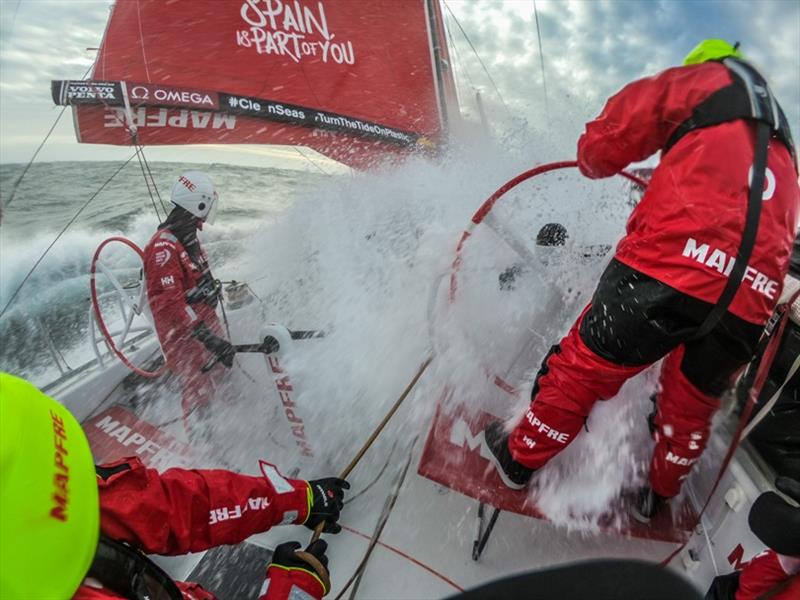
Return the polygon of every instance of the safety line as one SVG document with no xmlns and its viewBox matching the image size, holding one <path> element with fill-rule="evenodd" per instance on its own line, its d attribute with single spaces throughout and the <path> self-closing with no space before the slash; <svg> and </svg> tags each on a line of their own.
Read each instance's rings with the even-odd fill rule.
<svg viewBox="0 0 800 600">
<path fill-rule="evenodd" d="M 546 82 L 545 71 L 544 58 L 541 34 L 536 0 L 533 0 L 534 15 L 536 27 L 540 60 L 540 65 L 542 77 L 546 116 L 548 117 L 547 121 L 549 124 L 549 106 Z"/>
<path fill-rule="evenodd" d="M 457 18 L 448 4 L 446 0 L 444 0 L 444 5 L 455 21 L 459 29 L 464 36 L 470 47 L 475 55 L 497 94 L 506 111 L 508 112 L 509 116 L 513 116 L 513 115 L 506 103 L 495 82 L 474 46 Z"/>
</svg>

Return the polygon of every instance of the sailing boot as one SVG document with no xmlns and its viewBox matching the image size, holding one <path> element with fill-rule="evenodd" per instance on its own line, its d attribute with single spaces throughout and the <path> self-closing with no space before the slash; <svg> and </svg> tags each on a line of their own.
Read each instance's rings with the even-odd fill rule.
<svg viewBox="0 0 800 600">
<path fill-rule="evenodd" d="M 655 515 L 665 509 L 668 505 L 668 498 L 664 497 L 653 491 L 650 486 L 644 486 L 637 491 L 632 507 L 630 509 L 632 517 L 641 523 L 648 524 Z"/>
<path fill-rule="evenodd" d="M 505 431 L 503 424 L 499 421 L 494 421 L 488 425 L 484 432 L 484 438 L 490 453 L 489 460 L 495 467 L 504 484 L 511 489 L 518 490 L 524 489 L 528 484 L 535 470 L 528 468 L 514 460 L 510 452 L 508 445 L 509 436 Z"/>
</svg>

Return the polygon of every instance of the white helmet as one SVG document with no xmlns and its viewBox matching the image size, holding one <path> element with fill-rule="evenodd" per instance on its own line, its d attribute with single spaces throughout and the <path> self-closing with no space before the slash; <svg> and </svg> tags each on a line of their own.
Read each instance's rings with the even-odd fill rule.
<svg viewBox="0 0 800 600">
<path fill-rule="evenodd" d="M 218 201 L 218 195 L 212 181 L 205 173 L 197 171 L 189 171 L 182 174 L 172 187 L 170 200 L 174 204 L 181 207 L 210 225 L 214 224 Z"/>
</svg>

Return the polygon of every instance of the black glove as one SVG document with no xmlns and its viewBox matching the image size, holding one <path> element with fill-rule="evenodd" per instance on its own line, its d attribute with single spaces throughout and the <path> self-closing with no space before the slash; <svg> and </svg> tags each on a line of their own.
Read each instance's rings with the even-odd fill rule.
<svg viewBox="0 0 800 600">
<path fill-rule="evenodd" d="M 295 551 L 301 549 L 301 543 L 294 541 L 279 544 L 274 551 L 271 563 L 272 564 L 289 568 L 300 568 L 308 570 L 313 570 L 309 564 L 296 556 Z M 326 569 L 328 568 L 328 559 L 325 553 L 328 546 L 325 540 L 320 539 L 313 542 L 307 547 L 305 551 L 315 556 Z"/>
<path fill-rule="evenodd" d="M 290 580 L 283 582 L 280 588 L 293 590 L 297 587 L 306 593 L 302 597 L 317 598 L 328 594 L 330 590 L 330 576 L 328 570 L 328 559 L 325 553 L 327 549 L 327 543 L 323 540 L 315 540 L 304 551 L 317 560 L 320 564 L 312 564 L 312 561 L 299 557 L 296 553 L 302 547 L 299 542 L 291 541 L 278 545 L 273 554 L 273 559 L 267 570 L 270 579 L 281 578 Z M 322 592 L 319 597 L 314 590 L 317 584 L 310 582 L 311 578 L 322 585 Z M 273 570 L 272 566 L 279 567 Z"/>
<path fill-rule="evenodd" d="M 211 277 L 210 273 L 205 273 L 196 284 L 186 295 L 186 300 L 188 304 L 204 303 L 215 309 L 218 303 L 221 289 L 221 285 L 220 281 Z"/>
<path fill-rule="evenodd" d="M 193 329 L 193 336 L 201 342 L 208 351 L 218 357 L 219 361 L 228 368 L 232 367 L 235 354 L 235 350 L 232 344 L 226 340 L 212 333 L 202 321 Z"/>
<path fill-rule="evenodd" d="M 769 491 L 761 494 L 752 505 L 748 518 L 749 525 L 754 534 L 768 547 L 780 554 L 796 557 L 800 557 L 800 508 L 791 504 L 774 492 Z M 796 502 L 800 502 L 800 482 L 786 477 L 778 477 L 775 483 L 778 490 L 790 497 Z"/>
<path fill-rule="evenodd" d="M 341 531 L 341 526 L 337 524 L 343 504 L 344 490 L 351 488 L 349 483 L 342 479 L 336 478 L 326 478 L 308 482 L 313 496 L 308 518 L 304 524 L 310 529 L 315 530 L 317 525 L 321 522 L 326 522 L 323 532 L 335 534 Z"/>
</svg>

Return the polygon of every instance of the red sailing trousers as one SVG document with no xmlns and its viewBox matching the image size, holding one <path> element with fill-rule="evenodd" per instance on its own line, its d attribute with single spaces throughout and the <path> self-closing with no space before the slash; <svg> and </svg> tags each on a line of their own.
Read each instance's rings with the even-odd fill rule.
<svg viewBox="0 0 800 600">
<path fill-rule="evenodd" d="M 656 444 L 650 468 L 650 483 L 655 492 L 666 497 L 676 496 L 684 479 L 702 453 L 709 435 L 711 418 L 719 407 L 719 398 L 738 370 L 751 359 L 761 332 L 761 326 L 751 324 L 730 313 L 725 314 L 716 328 L 701 338 L 693 337 L 711 308 L 710 304 L 686 295 L 614 259 L 602 275 L 592 300 L 567 335 L 544 360 L 532 392 L 532 403 L 510 436 L 509 448 L 514 459 L 529 468 L 539 468 L 569 444 L 579 433 L 595 402 L 614 397 L 626 380 L 663 358 L 656 418 Z"/>
<path fill-rule="evenodd" d="M 216 302 L 204 300 L 191 301 L 192 296 L 196 298 L 205 281 L 211 278 L 206 254 L 200 248 L 193 260 L 179 239 L 166 227 L 157 231 L 144 250 L 144 269 L 146 277 L 148 300 L 158 337 L 170 371 L 177 376 L 182 385 L 182 405 L 187 433 L 192 431 L 191 423 L 195 423 L 199 413 L 210 406 L 224 370 L 220 364 L 209 373 L 202 373 L 201 368 L 214 357 L 192 334 L 194 328 L 202 322 L 215 336 L 224 337 L 224 333 L 216 313 Z"/>
<path fill-rule="evenodd" d="M 560 350 L 551 354 L 538 381 L 538 392 L 529 409 L 511 435 L 508 445 L 515 460 L 530 468 L 539 468 L 568 445 L 580 432 L 595 402 L 615 396 L 625 381 L 649 365 L 622 366 L 606 360 L 589 349 L 578 334 L 582 315 L 559 345 Z M 684 352 L 683 346 L 679 346 L 666 357 L 663 364 L 656 422 L 659 428 L 656 447 L 653 454 L 650 474 L 652 487 L 660 495 L 670 497 L 678 494 L 681 483 L 702 453 L 708 438 L 710 421 L 719 406 L 719 399 L 703 393 L 690 383 L 679 368 Z"/>
<path fill-rule="evenodd" d="M 760 598 L 770 598 L 774 600 L 791 600 L 800 598 L 800 558 L 782 556 L 771 550 L 766 550 L 752 559 L 743 569 L 740 576 L 738 589 L 735 596 L 735 600 L 756 600 Z"/>
</svg>

